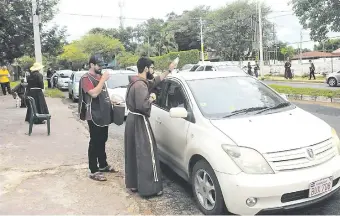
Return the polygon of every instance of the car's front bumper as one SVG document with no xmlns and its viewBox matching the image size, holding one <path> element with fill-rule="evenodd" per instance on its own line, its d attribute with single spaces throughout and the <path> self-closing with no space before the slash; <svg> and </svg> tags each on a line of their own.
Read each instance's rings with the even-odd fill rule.
<svg viewBox="0 0 340 216">
<path fill-rule="evenodd" d="M 68 84 L 57 84 L 57 86 L 59 89 L 63 89 L 64 90 L 68 89 Z"/>
<path fill-rule="evenodd" d="M 251 175 L 243 173 L 236 175 L 232 175 L 216 172 L 217 177 L 219 181 L 226 205 L 229 211 L 236 214 L 252 215 L 269 210 L 289 209 L 306 205 L 318 201 L 324 197 L 339 189 L 340 185 L 339 176 L 340 178 L 340 156 L 337 156 L 329 161 L 321 165 L 310 168 L 264 175 Z M 332 176 L 333 178 L 333 185 L 332 192 L 326 194 L 322 194 L 311 198 L 308 197 L 309 187 L 310 183 Z M 257 202 L 255 206 L 249 207 L 246 203 L 247 198 L 256 198 Z"/>
</svg>

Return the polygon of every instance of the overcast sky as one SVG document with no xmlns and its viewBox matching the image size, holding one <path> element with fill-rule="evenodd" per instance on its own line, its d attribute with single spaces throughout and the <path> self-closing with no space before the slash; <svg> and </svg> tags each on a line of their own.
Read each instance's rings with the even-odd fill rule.
<svg viewBox="0 0 340 216">
<path fill-rule="evenodd" d="M 60 0 L 59 8 L 59 12 L 52 22 L 67 27 L 70 41 L 81 37 L 91 29 L 95 27 L 110 28 L 115 28 L 119 27 L 119 17 L 120 15 L 119 0 Z M 173 12 L 180 14 L 185 10 L 190 10 L 199 5 L 207 5 L 213 8 L 220 7 L 233 0 L 197 0 L 193 1 L 179 0 L 120 0 L 124 2 L 123 13 L 126 18 L 124 21 L 124 26 L 135 26 L 150 18 L 164 18 L 167 13 Z M 277 24 L 277 31 L 278 39 L 290 43 L 296 47 L 300 39 L 300 31 L 301 27 L 296 17 L 292 13 L 291 6 L 288 5 L 289 0 L 264 0 L 271 8 L 275 12 L 269 15 L 271 21 Z M 313 48 L 314 43 L 310 42 L 304 42 L 302 48 Z M 310 40 L 308 31 L 303 31 L 303 41 L 308 41 Z M 73 14 L 94 15 L 88 16 L 70 15 Z"/>
</svg>

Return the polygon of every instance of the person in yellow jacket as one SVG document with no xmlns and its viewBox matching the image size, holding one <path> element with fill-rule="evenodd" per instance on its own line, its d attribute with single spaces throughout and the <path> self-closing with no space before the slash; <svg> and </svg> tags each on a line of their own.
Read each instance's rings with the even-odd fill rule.
<svg viewBox="0 0 340 216">
<path fill-rule="evenodd" d="M 8 71 L 6 66 L 3 66 L 0 70 L 0 83 L 2 90 L 3 94 L 5 95 L 8 94 L 6 93 L 11 94 L 10 81 L 10 76 L 9 71 Z M 6 91 L 7 88 L 7 93 Z"/>
</svg>

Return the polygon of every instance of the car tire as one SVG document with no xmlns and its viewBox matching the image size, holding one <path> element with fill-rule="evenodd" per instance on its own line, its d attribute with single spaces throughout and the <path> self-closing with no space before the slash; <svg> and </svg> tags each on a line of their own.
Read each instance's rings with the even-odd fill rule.
<svg viewBox="0 0 340 216">
<path fill-rule="evenodd" d="M 219 215 L 224 214 L 227 210 L 225 205 L 224 200 L 218 180 L 212 168 L 208 162 L 204 160 L 199 160 L 194 166 L 192 170 L 191 177 L 191 181 L 193 194 L 197 204 L 201 212 L 206 215 Z M 204 197 L 208 197 L 210 194 L 212 201 L 215 197 L 215 202 L 214 204 Z M 207 192 L 206 183 L 210 184 L 212 190 Z M 200 181 L 206 181 L 204 185 L 200 185 L 204 187 L 198 187 Z M 206 206 L 202 205 L 202 202 L 205 202 L 206 199 Z"/>
<path fill-rule="evenodd" d="M 75 99 L 74 94 L 72 91 L 72 100 L 73 102 L 77 102 L 77 99 Z"/>
<path fill-rule="evenodd" d="M 330 87 L 336 87 L 337 85 L 337 80 L 334 78 L 332 77 L 328 79 L 328 83 Z"/>
</svg>

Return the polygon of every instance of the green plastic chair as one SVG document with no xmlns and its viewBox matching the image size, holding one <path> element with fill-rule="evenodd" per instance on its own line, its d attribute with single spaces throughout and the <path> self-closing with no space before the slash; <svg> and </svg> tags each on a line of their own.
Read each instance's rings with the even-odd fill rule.
<svg viewBox="0 0 340 216">
<path fill-rule="evenodd" d="M 50 123 L 51 115 L 49 114 L 41 114 L 37 113 L 37 110 L 35 101 L 33 97 L 28 96 L 27 99 L 28 100 L 31 111 L 31 117 L 29 123 L 29 137 L 32 133 L 33 125 L 35 120 L 45 120 L 47 121 L 47 125 L 48 137 L 50 134 Z"/>
</svg>

